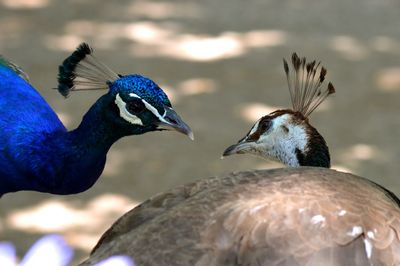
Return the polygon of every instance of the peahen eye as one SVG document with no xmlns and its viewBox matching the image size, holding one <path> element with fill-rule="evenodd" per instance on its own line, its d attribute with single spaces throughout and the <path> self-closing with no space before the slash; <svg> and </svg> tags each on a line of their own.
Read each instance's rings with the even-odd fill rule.
<svg viewBox="0 0 400 266">
<path fill-rule="evenodd" d="M 127 103 L 126 107 L 128 112 L 131 113 L 139 113 L 143 112 L 146 108 L 143 102 L 139 99 L 133 99 Z"/>
<path fill-rule="evenodd" d="M 260 125 L 262 133 L 263 132 L 264 132 L 268 130 L 270 128 L 271 124 L 271 120 L 267 119 L 269 120 L 266 120 L 262 121 L 261 125 Z"/>
</svg>

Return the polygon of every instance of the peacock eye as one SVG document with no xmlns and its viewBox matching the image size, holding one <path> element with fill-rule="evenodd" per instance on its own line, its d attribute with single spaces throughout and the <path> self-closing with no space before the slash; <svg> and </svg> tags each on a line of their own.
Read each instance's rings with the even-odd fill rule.
<svg viewBox="0 0 400 266">
<path fill-rule="evenodd" d="M 133 99 L 128 102 L 126 106 L 128 112 L 131 113 L 139 113 L 143 112 L 146 108 L 144 104 L 141 100 L 137 98 L 138 99 Z"/>
</svg>

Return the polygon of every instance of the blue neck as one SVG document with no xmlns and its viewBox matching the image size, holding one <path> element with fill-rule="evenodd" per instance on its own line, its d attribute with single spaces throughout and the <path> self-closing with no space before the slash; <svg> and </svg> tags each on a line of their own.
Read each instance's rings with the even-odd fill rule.
<svg viewBox="0 0 400 266">
<path fill-rule="evenodd" d="M 104 95 L 95 103 L 85 115 L 80 125 L 76 129 L 69 132 L 56 132 L 40 137 L 37 142 L 32 143 L 32 149 L 30 157 L 29 167 L 30 173 L 27 175 L 32 177 L 30 182 L 23 182 L 29 186 L 18 190 L 34 190 L 56 194 L 72 194 L 81 192 L 87 190 L 94 184 L 101 174 L 104 168 L 107 153 L 111 145 L 126 134 L 115 128 L 107 122 L 107 111 L 105 106 L 110 103 L 111 95 Z"/>
</svg>

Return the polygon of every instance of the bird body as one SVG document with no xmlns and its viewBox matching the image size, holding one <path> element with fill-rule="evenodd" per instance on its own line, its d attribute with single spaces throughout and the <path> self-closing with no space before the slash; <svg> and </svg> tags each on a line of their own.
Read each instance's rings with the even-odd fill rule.
<svg viewBox="0 0 400 266">
<path fill-rule="evenodd" d="M 123 136 L 142 134 L 151 131 L 164 130 L 163 126 L 174 129 L 192 136 L 191 130 L 173 110 L 165 93 L 151 80 L 140 75 L 130 75 L 124 76 L 115 74 L 92 56 L 92 49 L 84 43 L 60 66 L 59 83 L 59 91 L 66 96 L 70 91 L 82 89 L 82 84 L 91 89 L 108 89 L 109 91 L 98 99 L 84 116 L 80 125 L 72 131 L 68 131 L 51 108 L 35 89 L 30 85 L 16 66 L 5 59 L 0 60 L 0 107 L 1 111 L 0 122 L 0 195 L 21 190 L 31 190 L 56 194 L 72 194 L 84 191 L 91 187 L 102 173 L 106 160 L 106 155 L 111 145 Z M 132 118 L 138 122 L 132 124 Z"/>
<path fill-rule="evenodd" d="M 207 178 L 158 194 L 136 207 L 116 221 L 112 227 L 105 232 L 88 259 L 81 266 L 95 265 L 96 262 L 115 254 L 127 254 L 134 260 L 137 266 L 191 265 L 204 266 L 244 265 L 248 266 L 301 265 L 319 266 L 348 265 L 358 266 L 371 265 L 400 265 L 400 209 L 399 200 L 391 193 L 367 179 L 350 174 L 324 168 L 306 167 L 276 169 L 238 172 L 219 177 Z"/>
</svg>

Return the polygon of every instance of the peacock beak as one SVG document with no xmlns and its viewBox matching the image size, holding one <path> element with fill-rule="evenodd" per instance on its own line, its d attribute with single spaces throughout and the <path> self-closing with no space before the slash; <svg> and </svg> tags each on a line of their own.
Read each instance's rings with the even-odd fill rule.
<svg viewBox="0 0 400 266">
<path fill-rule="evenodd" d="M 186 135 L 192 140 L 194 140 L 194 136 L 192 131 L 191 129 L 179 116 L 172 108 L 166 108 L 163 116 L 161 121 L 158 122 L 158 126 L 164 129 L 171 129 L 177 131 Z"/>
</svg>

